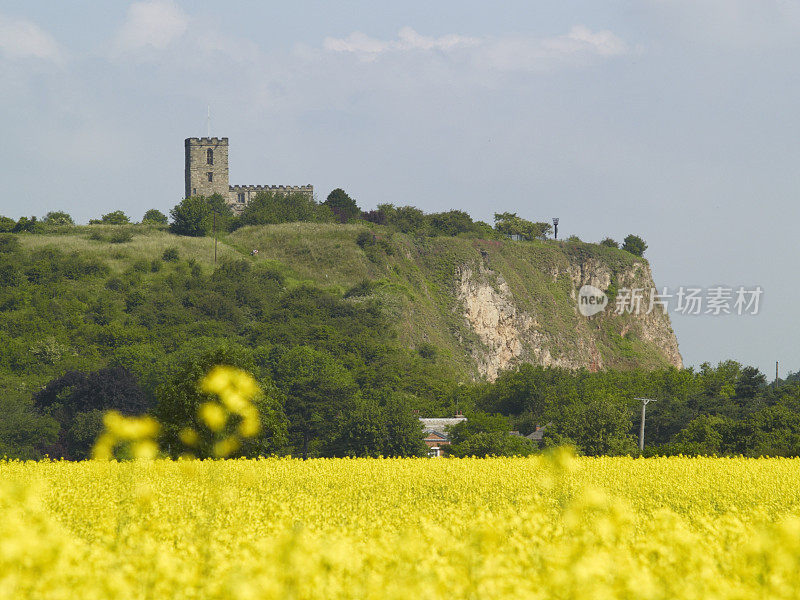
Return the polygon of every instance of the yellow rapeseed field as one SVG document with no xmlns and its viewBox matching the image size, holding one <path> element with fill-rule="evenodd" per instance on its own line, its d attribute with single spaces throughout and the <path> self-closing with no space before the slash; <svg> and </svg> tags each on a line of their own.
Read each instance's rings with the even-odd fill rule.
<svg viewBox="0 0 800 600">
<path fill-rule="evenodd" d="M 127 598 L 309 598 L 500 598 L 666 598 L 794 598 L 800 596 L 800 460 L 687 458 L 573 458 L 562 452 L 548 457 L 483 459 L 179 460 L 56 462 L 0 462 L 0 598 L 122 599 Z"/>
</svg>

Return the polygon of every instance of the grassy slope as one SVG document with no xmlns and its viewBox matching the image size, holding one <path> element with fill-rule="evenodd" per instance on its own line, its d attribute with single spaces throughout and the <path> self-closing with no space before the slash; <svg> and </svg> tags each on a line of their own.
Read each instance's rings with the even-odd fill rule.
<svg viewBox="0 0 800 600">
<path fill-rule="evenodd" d="M 446 237 L 419 240 L 372 225 L 376 238 L 385 240 L 392 249 L 389 255 L 378 244 L 363 250 L 356 244 L 356 237 L 366 225 L 294 224 L 244 228 L 227 237 L 228 243 L 246 253 L 258 248 L 260 259 L 276 260 L 290 267 L 297 277 L 344 291 L 366 279 L 378 284 L 378 291 L 395 317 L 401 340 L 412 347 L 426 340 L 441 348 L 452 363 L 465 373 L 472 373 L 474 366 L 465 348 L 479 342 L 465 323 L 455 293 L 455 271 L 463 263 L 477 265 L 485 252 L 490 269 L 503 275 L 519 308 L 528 313 L 538 315 L 539 326 L 555 343 L 548 349 L 555 358 L 566 348 L 575 348 L 587 335 L 593 338 L 606 365 L 623 368 L 663 366 L 667 363 L 657 349 L 634 337 L 619 334 L 632 317 L 587 320 L 576 315 L 572 281 L 564 274 L 553 280 L 552 271 L 566 272 L 570 266 L 585 258 L 596 259 L 618 273 L 642 261 L 623 251 L 592 244 L 551 242 L 508 242 Z"/>
<path fill-rule="evenodd" d="M 438 347 L 443 357 L 463 375 L 474 374 L 474 364 L 466 349 L 480 342 L 466 324 L 455 296 L 455 271 L 462 264 L 478 264 L 484 251 L 491 269 L 504 276 L 520 309 L 539 316 L 539 325 L 556 342 L 548 349 L 556 357 L 562 349 L 576 346 L 582 336 L 592 335 L 608 367 L 657 366 L 665 363 L 653 347 L 618 335 L 625 319 L 589 322 L 576 317 L 571 282 L 565 275 L 554 281 L 550 273 L 557 269 L 563 273 L 579 254 L 590 255 L 617 270 L 630 267 L 635 259 L 628 253 L 595 245 L 548 242 L 506 242 L 456 238 L 416 239 L 372 225 L 376 238 L 387 242 L 360 248 L 356 243 L 357 234 L 368 227 L 364 225 L 292 223 L 262 227 L 247 227 L 219 239 L 217 250 L 219 260 L 239 258 L 274 261 L 286 267 L 292 283 L 311 282 L 343 292 L 364 281 L 371 281 L 397 326 L 401 342 L 413 347 L 425 341 Z M 182 259 L 193 259 L 206 271 L 214 268 L 214 243 L 212 239 L 173 236 L 161 230 L 131 226 L 134 236 L 131 242 L 114 244 L 89 238 L 93 233 L 111 234 L 113 227 L 95 226 L 74 228 L 64 234 L 19 236 L 26 248 L 55 247 L 65 252 L 76 251 L 105 260 L 114 272 L 122 272 L 138 260 L 157 260 L 167 248 L 176 247 Z M 253 248 L 259 251 L 255 258 L 250 258 Z"/>
</svg>

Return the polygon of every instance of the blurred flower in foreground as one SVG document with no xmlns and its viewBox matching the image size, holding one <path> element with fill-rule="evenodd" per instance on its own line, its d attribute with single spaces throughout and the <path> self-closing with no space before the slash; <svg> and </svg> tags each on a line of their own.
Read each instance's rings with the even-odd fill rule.
<svg viewBox="0 0 800 600">
<path fill-rule="evenodd" d="M 148 416 L 138 417 L 126 417 L 114 410 L 104 413 L 103 420 L 105 429 L 96 442 L 92 452 L 93 459 L 108 460 L 114 458 L 115 449 L 128 445 L 130 455 L 137 459 L 153 459 L 158 453 L 158 446 L 154 439 L 160 430 L 159 422 Z"/>
</svg>

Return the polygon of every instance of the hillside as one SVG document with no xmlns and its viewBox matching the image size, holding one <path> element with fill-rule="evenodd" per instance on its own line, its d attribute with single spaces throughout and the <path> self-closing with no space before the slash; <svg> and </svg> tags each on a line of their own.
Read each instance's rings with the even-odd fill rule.
<svg viewBox="0 0 800 600">
<path fill-rule="evenodd" d="M 655 311 L 649 315 L 611 315 L 612 309 L 588 319 L 577 312 L 576 291 L 586 283 L 607 291 L 612 287 L 655 288 L 648 262 L 621 250 L 577 242 L 532 241 L 528 242 L 492 241 L 452 237 L 414 239 L 373 225 L 371 240 L 357 244 L 357 238 L 365 226 L 293 223 L 264 227 L 246 227 L 228 236 L 227 244 L 245 254 L 257 249 L 258 260 L 274 260 L 288 266 L 298 277 L 336 288 L 347 295 L 377 294 L 398 328 L 402 342 L 414 348 L 426 342 L 440 348 L 449 361 L 466 373 L 494 378 L 499 371 L 522 362 L 587 370 L 681 366 L 681 359 L 668 316 Z"/>
<path fill-rule="evenodd" d="M 613 315 L 611 309 L 588 319 L 577 312 L 576 291 L 586 283 L 603 290 L 625 287 L 654 288 L 649 263 L 622 250 L 577 242 L 531 241 L 492 241 L 457 237 L 414 238 L 374 225 L 294 223 L 243 228 L 218 241 L 219 261 L 241 258 L 257 263 L 268 263 L 287 274 L 290 287 L 306 280 L 357 303 L 367 297 L 376 298 L 396 328 L 400 343 L 411 348 L 433 351 L 463 376 L 495 378 L 499 371 L 527 361 L 539 365 L 593 370 L 681 366 L 681 359 L 668 317 L 656 311 L 649 315 Z M 107 242 L 114 229 L 74 228 L 66 235 L 16 235 L 29 252 L 52 248 L 105 262 L 113 273 L 124 273 L 138 261 L 159 259 L 167 248 L 175 248 L 179 256 L 210 272 L 213 268 L 213 240 L 176 236 L 155 229 L 135 228 L 132 240 L 122 243 Z"/>
</svg>

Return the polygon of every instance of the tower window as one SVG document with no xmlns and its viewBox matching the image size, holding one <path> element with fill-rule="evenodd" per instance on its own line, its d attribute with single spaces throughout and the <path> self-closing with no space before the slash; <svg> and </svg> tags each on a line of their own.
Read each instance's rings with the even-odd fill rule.
<svg viewBox="0 0 800 600">
<path fill-rule="evenodd" d="M 238 194 L 238 202 L 240 203 L 244 203 L 245 201 L 245 193 L 241 192 L 239 193 Z"/>
<path fill-rule="evenodd" d="M 213 174 L 212 172 L 208 172 L 207 174 L 208 182 L 213 182 Z"/>
<path fill-rule="evenodd" d="M 213 149 L 209 148 L 208 150 L 207 148 L 207 164 L 212 165 L 214 164 L 214 153 Z"/>
</svg>

